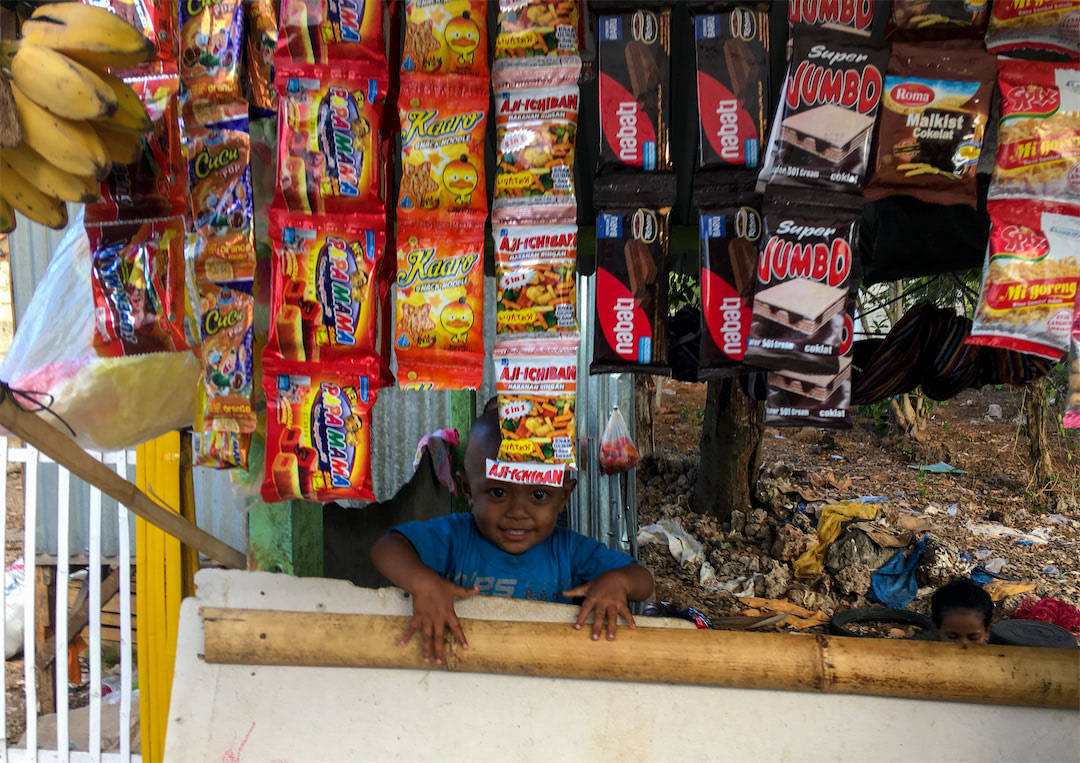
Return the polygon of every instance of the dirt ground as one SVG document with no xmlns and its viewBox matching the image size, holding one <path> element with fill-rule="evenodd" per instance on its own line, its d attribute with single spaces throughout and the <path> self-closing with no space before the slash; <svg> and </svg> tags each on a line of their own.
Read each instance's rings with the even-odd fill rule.
<svg viewBox="0 0 1080 763">
<path fill-rule="evenodd" d="M 996 607 L 995 619 L 1006 618 L 1023 598 L 1055 597 L 1080 607 L 1080 516 L 1076 496 L 1080 482 L 1080 434 L 1056 428 L 1048 434 L 1059 483 L 1055 499 L 1033 498 L 1026 453 L 1028 444 L 1020 426 L 1024 391 L 1009 387 L 967 390 L 953 400 L 935 405 L 923 443 L 889 433 L 886 422 L 858 415 L 851 430 L 765 429 L 763 461 L 754 505 L 727 524 L 688 510 L 699 463 L 698 443 L 705 404 L 706 385 L 666 381 L 654 419 L 656 454 L 638 469 L 639 527 L 644 527 L 662 518 L 673 518 L 703 546 L 703 556 L 714 569 L 719 583 L 757 574 L 756 595 L 775 596 L 829 615 L 852 606 L 865 606 L 870 570 L 861 575 L 831 572 L 815 580 L 793 578 L 790 563 L 815 537 L 806 516 L 830 504 L 878 495 L 878 524 L 896 529 L 902 520 L 932 536 L 919 571 L 919 595 L 907 608 L 927 613 L 929 593 L 938 585 L 992 559 L 1005 559 L 1001 574 L 1037 584 L 1033 592 L 1003 599 Z M 657 599 L 699 608 L 712 617 L 740 614 L 748 609 L 737 595 L 701 583 L 701 563 L 680 566 L 664 545 L 641 545 L 640 558 L 655 571 Z M 1038 540 L 980 535 L 985 525 L 1035 534 Z M 967 473 L 935 474 L 912 468 L 944 462 Z"/>
</svg>

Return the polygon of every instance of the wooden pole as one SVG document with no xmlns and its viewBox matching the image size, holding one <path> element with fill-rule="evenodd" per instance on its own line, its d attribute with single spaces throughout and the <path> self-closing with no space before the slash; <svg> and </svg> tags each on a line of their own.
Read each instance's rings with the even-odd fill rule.
<svg viewBox="0 0 1080 763">
<path fill-rule="evenodd" d="M 51 458 L 57 463 L 111 497 L 143 519 L 227 567 L 245 570 L 246 556 L 180 516 L 161 507 L 134 485 L 88 454 L 72 439 L 41 419 L 38 415 L 21 410 L 8 393 L 0 401 L 0 425 Z"/>
<path fill-rule="evenodd" d="M 470 647 L 466 651 L 448 643 L 444 669 L 452 671 L 855 694 L 1080 710 L 1080 651 L 992 646 L 965 647 L 935 642 L 653 628 L 620 628 L 615 642 L 592 641 L 588 630 L 575 631 L 569 624 L 462 620 Z M 301 666 L 440 669 L 422 661 L 419 637 L 415 637 L 405 649 L 396 645 L 409 623 L 410 617 L 216 608 L 201 608 L 204 621 L 206 662 L 219 663 Z"/>
</svg>

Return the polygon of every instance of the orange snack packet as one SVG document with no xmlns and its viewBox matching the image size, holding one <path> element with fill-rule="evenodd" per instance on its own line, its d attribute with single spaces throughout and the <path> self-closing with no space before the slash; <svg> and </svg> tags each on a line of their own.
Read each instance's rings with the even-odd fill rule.
<svg viewBox="0 0 1080 763">
<path fill-rule="evenodd" d="M 436 3 L 419 0 L 406 0 L 405 8 L 406 26 L 402 65 L 402 72 L 481 77 L 486 81 L 488 73 L 487 62 L 488 43 L 486 2 L 482 0 L 446 0 Z"/>
<path fill-rule="evenodd" d="M 397 233 L 397 270 L 395 281 L 397 288 L 395 341 L 399 384 L 406 389 L 478 389 L 481 384 L 485 352 L 482 332 L 484 227 L 480 226 L 465 228 L 447 228 L 402 224 Z"/>
<path fill-rule="evenodd" d="M 487 215 L 487 206 L 484 162 L 486 114 L 488 103 L 488 87 L 479 80 L 452 80 L 446 83 L 438 79 L 415 77 L 402 82 L 398 103 L 401 124 L 402 176 L 398 201 L 398 219 L 444 223 L 450 218 L 466 218 L 482 225 Z"/>
</svg>

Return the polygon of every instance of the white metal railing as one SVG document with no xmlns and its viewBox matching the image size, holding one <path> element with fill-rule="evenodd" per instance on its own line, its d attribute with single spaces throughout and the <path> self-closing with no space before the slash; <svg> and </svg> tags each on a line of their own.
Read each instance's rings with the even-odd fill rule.
<svg viewBox="0 0 1080 763">
<path fill-rule="evenodd" d="M 131 567 L 131 542 L 127 508 L 117 506 L 120 621 L 120 653 L 121 681 L 118 731 L 120 752 L 102 752 L 101 709 L 102 705 L 101 548 L 102 493 L 90 485 L 89 512 L 88 604 L 89 608 L 89 708 L 88 751 L 71 749 L 69 730 L 69 695 L 67 678 L 69 557 L 68 542 L 70 518 L 70 472 L 58 465 L 57 547 L 55 632 L 56 710 L 56 740 L 39 740 L 42 745 L 56 744 L 53 749 L 38 749 L 35 621 L 35 587 L 38 465 L 54 462 L 32 447 L 9 448 L 7 439 L 0 436 L 0 461 L 6 468 L 0 479 L 0 508 L 7 505 L 6 465 L 24 464 L 24 530 L 23 544 L 25 561 L 23 649 L 26 719 L 25 748 L 10 747 L 14 740 L 6 739 L 7 683 L 5 672 L 4 691 L 0 692 L 0 715 L 5 725 L 0 731 L 0 763 L 27 761 L 85 763 L 116 763 L 141 760 L 141 755 L 131 753 L 132 648 Z M 134 450 L 105 453 L 89 453 L 128 479 L 135 464 Z M 4 586 L 0 586 L 0 645 L 6 641 L 6 606 Z M 0 548 L 6 549 L 7 535 L 6 521 L 0 521 Z"/>
</svg>

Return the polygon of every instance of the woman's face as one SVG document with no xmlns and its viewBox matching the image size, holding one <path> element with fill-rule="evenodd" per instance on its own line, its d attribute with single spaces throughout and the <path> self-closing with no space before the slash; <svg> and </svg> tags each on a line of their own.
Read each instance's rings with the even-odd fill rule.
<svg viewBox="0 0 1080 763">
<path fill-rule="evenodd" d="M 970 609 L 954 609 L 945 611 L 942 615 L 942 620 L 938 629 L 938 637 L 940 641 L 964 644 L 987 644 L 990 634 L 990 629 L 984 622 L 981 613 Z"/>
</svg>

